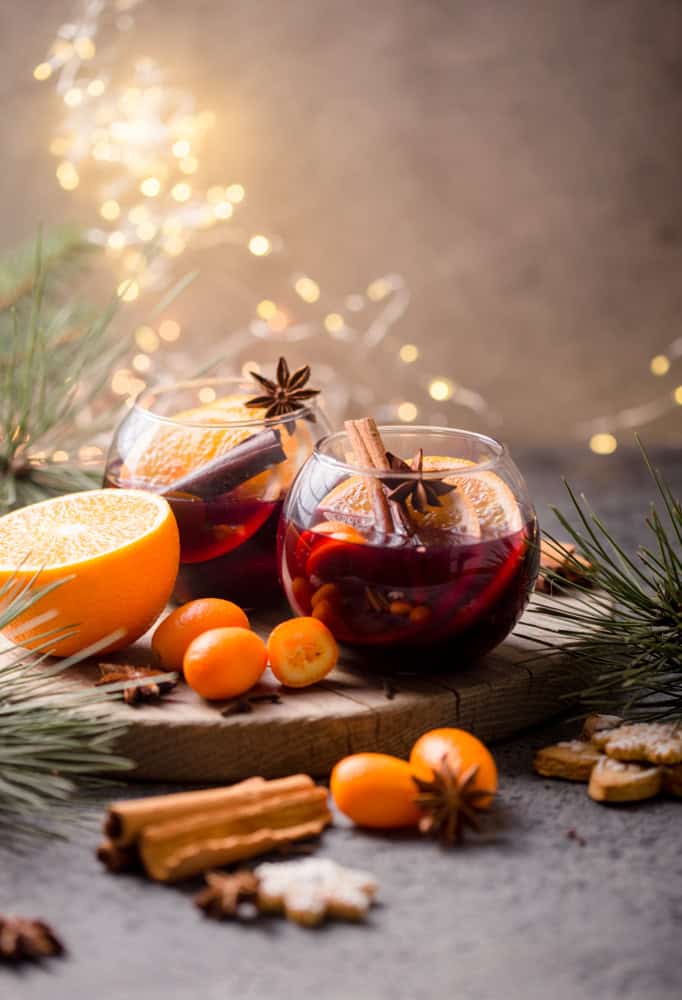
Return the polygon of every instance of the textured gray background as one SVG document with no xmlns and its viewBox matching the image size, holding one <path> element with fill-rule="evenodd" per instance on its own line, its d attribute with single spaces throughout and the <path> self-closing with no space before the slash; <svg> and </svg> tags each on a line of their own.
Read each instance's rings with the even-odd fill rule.
<svg viewBox="0 0 682 1000">
<path fill-rule="evenodd" d="M 324 835 L 321 852 L 339 862 L 373 871 L 382 883 L 381 900 L 366 928 L 336 924 L 311 933 L 279 920 L 251 927 L 211 923 L 193 909 L 189 897 L 196 887 L 164 888 L 134 876 L 108 876 L 92 857 L 104 803 L 76 806 L 70 843 L 36 844 L 23 858 L 11 853 L 11 844 L 0 844 L 0 910 L 40 915 L 54 923 L 70 949 L 69 958 L 16 974 L 0 968 L 1 1000 L 223 1000 L 227 998 L 270 1000 L 307 996 L 329 1000 L 679 1000 L 682 990 L 679 944 L 682 927 L 682 801 L 658 801 L 611 809 L 590 801 L 582 785 L 545 781 L 531 773 L 533 749 L 575 732 L 575 723 L 525 734 L 493 749 L 500 769 L 500 795 L 485 835 L 450 853 L 412 836 L 377 836 L 351 829 L 344 820 Z M 653 494 L 640 458 L 617 452 L 609 469 L 601 460 L 564 451 L 519 456 L 544 525 L 553 526 L 546 504 L 565 501 L 557 473 L 564 471 L 586 492 L 627 547 L 644 540 L 641 519 Z M 655 456 L 677 493 L 682 489 L 682 471 L 673 451 Z M 573 828 L 588 842 L 583 847 L 565 835 Z"/>
<path fill-rule="evenodd" d="M 249 224 L 286 237 L 287 260 L 255 261 L 229 250 L 193 254 L 203 275 L 178 308 L 191 337 L 212 344 L 241 318 L 238 288 L 248 282 L 261 296 L 275 293 L 293 269 L 310 272 L 330 294 L 341 297 L 380 273 L 403 273 L 414 295 L 397 335 L 422 345 L 424 368 L 483 391 L 506 419 L 501 433 L 513 442 L 571 440 L 578 421 L 652 399 L 682 382 L 680 366 L 663 380 L 648 375 L 648 359 L 681 334 L 682 200 L 680 173 L 682 89 L 682 4 L 677 0 L 372 0 L 191 0 L 147 0 L 125 56 L 152 55 L 220 116 L 205 162 L 213 178 L 242 180 L 249 191 Z M 91 222 L 93 207 L 86 182 L 74 198 L 58 191 L 46 146 L 59 109 L 49 87 L 39 87 L 29 75 L 71 6 L 63 0 L 1 0 L 0 120 L 2 244 L 31 231 L 39 219 L 56 220 L 71 212 Z M 650 426 L 648 438 L 672 442 L 679 436 L 681 409 Z M 414 368 L 384 390 L 410 399 Z M 318 360 L 329 352 L 322 342 L 313 351 Z"/>
</svg>

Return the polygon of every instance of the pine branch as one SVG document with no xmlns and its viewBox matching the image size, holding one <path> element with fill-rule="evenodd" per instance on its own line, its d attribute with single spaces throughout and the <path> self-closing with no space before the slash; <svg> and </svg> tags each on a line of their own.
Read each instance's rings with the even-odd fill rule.
<svg viewBox="0 0 682 1000">
<path fill-rule="evenodd" d="M 150 683 L 148 678 L 83 688 L 63 681 L 62 676 L 67 669 L 96 652 L 108 641 L 108 637 L 68 659 L 51 663 L 48 653 L 55 640 L 64 636 L 63 630 L 47 628 L 36 651 L 29 652 L 16 649 L 0 652 L 0 852 L 10 839 L 13 848 L 22 837 L 40 834 L 59 835 L 70 817 L 74 796 L 111 782 L 111 775 L 129 770 L 135 764 L 115 753 L 115 744 L 127 727 L 124 723 L 113 721 L 106 706 L 125 689 Z M 37 574 L 28 585 L 21 586 L 12 578 L 0 588 L 0 630 L 66 581 L 41 586 Z M 157 678 L 159 682 L 176 678 L 175 674 L 162 674 Z"/>
<path fill-rule="evenodd" d="M 543 646 L 553 635 L 562 638 L 561 650 L 584 668 L 585 686 L 580 696 L 590 709 L 615 711 L 639 719 L 682 719 L 682 507 L 638 440 L 645 461 L 663 506 L 662 515 L 653 503 L 645 522 L 651 541 L 630 555 L 601 520 L 566 484 L 578 521 L 577 527 L 556 508 L 552 508 L 561 526 L 576 546 L 576 555 L 588 561 L 590 588 L 578 588 L 573 601 L 545 598 L 533 610 L 551 620 L 550 624 L 530 624 L 536 630 L 530 637 Z M 570 593 L 556 573 L 547 572 L 558 595 Z M 557 551 L 568 556 L 566 548 L 552 538 Z"/>
</svg>

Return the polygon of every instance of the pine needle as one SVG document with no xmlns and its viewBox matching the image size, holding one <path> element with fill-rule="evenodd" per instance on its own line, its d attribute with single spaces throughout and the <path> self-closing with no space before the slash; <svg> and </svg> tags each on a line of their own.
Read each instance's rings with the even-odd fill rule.
<svg viewBox="0 0 682 1000">
<path fill-rule="evenodd" d="M 98 650 L 92 647 L 73 657 L 52 663 L 47 656 L 56 638 L 64 636 L 64 631 L 47 629 L 39 650 L 31 652 L 15 649 L 0 653 L 0 851 L 10 837 L 12 846 L 27 837 L 39 834 L 61 835 L 71 815 L 74 796 L 100 786 L 112 774 L 129 770 L 135 764 L 115 752 L 116 743 L 126 728 L 126 724 L 113 720 L 106 707 L 126 687 L 149 683 L 149 677 L 139 681 L 81 688 L 62 679 L 63 672 Z M 4 628 L 66 580 L 43 586 L 35 578 L 28 587 L 20 590 L 16 580 L 11 580 L 0 591 L 0 628 Z M 158 680 L 173 679 L 176 675 L 160 675 Z"/>
<path fill-rule="evenodd" d="M 565 483 L 578 523 L 577 528 L 561 511 L 552 508 L 561 526 L 576 546 L 576 554 L 589 562 L 589 586 L 568 588 L 556 573 L 546 572 L 557 595 L 571 594 L 574 600 L 544 598 L 531 611 L 551 619 L 550 624 L 529 623 L 534 632 L 529 637 L 542 646 L 552 645 L 552 637 L 561 637 L 561 655 L 568 655 L 583 668 L 585 688 L 579 693 L 588 710 L 616 711 L 627 717 L 645 720 L 682 720 L 682 507 L 638 440 L 643 457 L 656 489 L 662 511 L 653 502 L 645 524 L 651 541 L 630 555 L 595 512 L 590 510 L 584 497 L 580 497 Z M 570 555 L 561 543 L 548 536 L 561 557 Z"/>
</svg>

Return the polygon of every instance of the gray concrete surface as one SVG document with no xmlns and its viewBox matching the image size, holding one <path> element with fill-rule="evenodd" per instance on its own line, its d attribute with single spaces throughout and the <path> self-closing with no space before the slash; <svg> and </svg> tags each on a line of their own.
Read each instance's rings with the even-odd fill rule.
<svg viewBox="0 0 682 1000">
<path fill-rule="evenodd" d="M 280 921 L 248 927 L 204 921 L 190 904 L 191 888 L 164 888 L 133 877 L 105 875 L 93 858 L 102 803 L 76 806 L 71 841 L 36 845 L 22 858 L 0 849 L 0 908 L 44 916 L 58 928 L 69 947 L 69 957 L 39 969 L 0 972 L 0 996 L 5 1000 L 217 1000 L 228 997 L 262 1000 L 307 996 L 328 1000 L 503 1000 L 677 1000 L 682 990 L 679 944 L 682 921 L 682 802 L 660 801 L 615 809 L 591 803 L 582 786 L 541 780 L 530 772 L 533 749 L 576 727 L 552 724 L 495 748 L 501 776 L 499 805 L 485 835 L 450 853 L 409 836 L 373 836 L 350 828 L 343 819 L 324 836 L 321 854 L 374 872 L 382 884 L 381 901 L 367 926 L 332 925 L 312 933 Z M 546 503 L 564 499 L 557 471 L 568 472 L 630 545 L 642 538 L 641 519 L 652 493 L 638 457 L 622 454 L 609 476 L 600 460 L 555 453 L 518 455 L 546 526 Z M 660 453 L 659 460 L 679 494 L 682 472 L 674 452 Z M 586 841 L 585 847 L 566 836 L 574 828 Z"/>
<path fill-rule="evenodd" d="M 284 236 L 286 254 L 258 261 L 230 247 L 187 255 L 182 266 L 201 268 L 201 277 L 176 306 L 190 343 L 216 347 L 226 330 L 238 327 L 261 297 L 291 301 L 290 276 L 299 270 L 314 275 L 333 309 L 371 278 L 388 272 L 401 272 L 413 292 L 412 305 L 396 332 L 396 344 L 415 340 L 423 350 L 419 366 L 381 365 L 383 400 L 418 398 L 432 420 L 417 375 L 442 374 L 484 393 L 505 418 L 501 432 L 516 443 L 577 440 L 579 422 L 666 395 L 682 381 L 680 362 L 664 380 L 648 375 L 648 360 L 680 334 L 682 223 L 680 184 L 682 81 L 680 46 L 682 6 L 673 0 L 362 0 L 146 0 L 116 60 L 123 76 L 136 56 L 150 56 L 219 117 L 204 157 L 206 182 L 241 180 L 249 195 L 238 225 Z M 58 26 L 78 4 L 60 0 L 3 0 L 0 4 L 1 245 L 68 214 L 91 224 L 96 217 L 96 172 L 88 172 L 75 196 L 59 191 L 47 147 L 61 113 L 51 88 L 34 83 L 30 75 Z M 349 376 L 348 353 L 321 336 L 313 351 L 290 351 L 335 362 L 343 379 Z M 680 435 L 680 407 L 650 426 L 650 438 L 671 443 Z M 472 421 L 466 411 L 452 410 L 452 422 Z"/>
</svg>

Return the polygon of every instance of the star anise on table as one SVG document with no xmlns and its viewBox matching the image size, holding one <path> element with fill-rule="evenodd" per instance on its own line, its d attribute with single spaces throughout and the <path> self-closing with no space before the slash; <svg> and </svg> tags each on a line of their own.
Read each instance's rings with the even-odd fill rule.
<svg viewBox="0 0 682 1000">
<path fill-rule="evenodd" d="M 393 478 L 385 480 L 387 486 L 392 487 L 387 494 L 389 500 L 398 503 L 406 510 L 406 502 L 410 498 L 413 509 L 419 513 L 424 513 L 427 506 L 440 507 L 441 503 L 440 497 L 452 492 L 456 487 L 441 480 L 422 478 L 423 468 L 423 449 L 420 448 L 409 464 L 388 451 L 386 455 L 391 471 L 411 473 L 417 473 L 418 478 L 411 477 L 401 480 Z"/>
<path fill-rule="evenodd" d="M 50 926 L 41 920 L 15 916 L 0 916 L 0 961 L 17 962 L 24 960 L 32 960 L 61 955 L 64 953 L 64 947 Z"/>
<path fill-rule="evenodd" d="M 489 799 L 492 793 L 486 790 L 473 787 L 478 771 L 478 765 L 473 765 L 461 772 L 451 764 L 445 754 L 440 764 L 433 769 L 433 780 L 429 781 L 412 776 L 420 794 L 415 801 L 426 814 L 419 823 L 421 833 L 438 835 L 442 841 L 449 845 L 462 840 L 464 828 L 469 827 L 478 832 L 480 828 L 477 815 L 482 800 Z"/>
<path fill-rule="evenodd" d="M 319 390 L 305 387 L 310 377 L 310 369 L 308 365 L 300 367 L 291 373 L 285 358 L 280 357 L 276 371 L 276 382 L 252 370 L 249 374 L 265 389 L 265 393 L 248 400 L 245 405 L 250 408 L 266 408 L 265 418 L 279 417 L 300 409 L 305 402 L 319 394 Z"/>
<path fill-rule="evenodd" d="M 163 671 L 151 668 L 126 664 L 100 663 L 101 678 L 95 682 L 95 686 L 114 683 L 140 680 L 146 678 L 157 678 Z M 123 692 L 124 701 L 129 705 L 135 705 L 149 701 L 156 701 L 172 690 L 176 685 L 177 681 L 173 679 L 159 682 L 152 680 L 148 683 L 136 686 L 124 687 Z"/>
<path fill-rule="evenodd" d="M 194 898 L 194 904 L 209 917 L 218 920 L 229 918 L 251 919 L 258 914 L 257 901 L 259 881 L 251 870 L 246 869 L 230 874 L 214 872 L 205 876 L 206 886 Z"/>
</svg>

